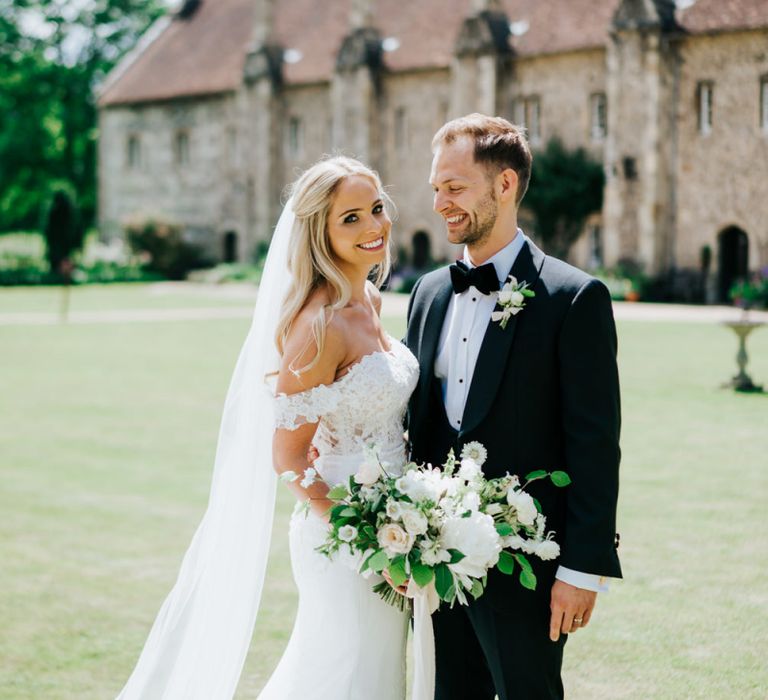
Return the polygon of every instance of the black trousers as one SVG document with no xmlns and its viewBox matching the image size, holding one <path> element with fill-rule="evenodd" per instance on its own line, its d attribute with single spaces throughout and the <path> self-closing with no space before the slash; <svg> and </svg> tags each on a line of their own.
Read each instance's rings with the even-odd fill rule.
<svg viewBox="0 0 768 700">
<path fill-rule="evenodd" d="M 436 700 L 493 700 L 497 694 L 500 700 L 561 700 L 564 696 L 561 675 L 563 651 L 567 636 L 562 634 L 558 642 L 549 640 L 549 585 L 545 591 L 529 592 L 515 582 L 518 588 L 505 587 L 511 593 L 503 602 L 487 593 L 467 606 L 455 605 L 452 609 L 444 604 L 433 616 L 436 648 Z"/>
</svg>

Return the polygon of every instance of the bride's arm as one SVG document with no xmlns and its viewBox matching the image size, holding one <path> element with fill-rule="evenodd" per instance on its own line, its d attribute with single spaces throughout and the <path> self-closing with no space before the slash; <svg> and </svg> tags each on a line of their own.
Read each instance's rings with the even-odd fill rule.
<svg viewBox="0 0 768 700">
<path fill-rule="evenodd" d="M 309 363 L 317 354 L 317 347 L 312 337 L 311 323 L 300 314 L 286 342 L 277 382 L 277 392 L 288 396 L 305 394 L 310 403 L 314 387 L 332 383 L 345 357 L 345 345 L 343 337 L 331 323 L 327 326 L 324 347 L 317 362 L 309 369 L 297 375 L 290 368 L 301 368 Z M 327 499 L 328 487 L 319 477 L 314 483 L 302 486 L 302 481 L 306 471 L 312 464 L 308 454 L 318 425 L 319 415 L 297 416 L 290 427 L 277 427 L 273 439 L 273 466 L 279 474 L 290 471 L 298 475 L 298 479 L 287 483 L 299 501 L 310 501 L 310 507 L 320 518 L 327 519 L 327 512 L 333 503 Z"/>
</svg>

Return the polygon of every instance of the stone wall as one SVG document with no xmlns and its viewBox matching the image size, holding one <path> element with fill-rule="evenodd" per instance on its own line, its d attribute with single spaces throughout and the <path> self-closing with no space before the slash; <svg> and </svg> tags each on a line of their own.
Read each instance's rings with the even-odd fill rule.
<svg viewBox="0 0 768 700">
<path fill-rule="evenodd" d="M 675 172 L 677 197 L 677 223 L 674 252 L 677 267 L 698 267 L 701 246 L 712 246 L 716 266 L 718 234 L 727 226 L 738 226 L 748 234 L 750 243 L 750 268 L 768 266 L 768 135 L 760 130 L 759 95 L 760 78 L 768 73 L 768 31 L 755 31 L 714 36 L 687 37 L 680 48 L 682 62 L 676 119 L 679 145 Z M 698 81 L 711 81 L 713 85 L 713 121 L 711 133 L 704 135 L 699 132 L 697 118 L 697 85 Z"/>
<path fill-rule="evenodd" d="M 231 202 L 225 207 L 227 196 L 233 187 L 228 140 L 231 128 L 236 124 L 235 99 L 229 96 L 208 99 L 179 101 L 175 103 L 110 108 L 101 111 L 99 157 L 100 179 L 100 205 L 99 216 L 102 233 L 107 236 L 118 235 L 123 222 L 128 219 L 156 217 L 185 224 L 191 240 L 206 247 L 212 255 L 219 255 L 217 234 L 221 232 L 222 219 L 238 219 L 237 207 Z M 132 167 L 129 163 L 128 141 L 132 136 L 138 140 L 139 158 Z M 186 133 L 187 145 L 182 163 L 179 158 L 176 134 Z"/>
</svg>

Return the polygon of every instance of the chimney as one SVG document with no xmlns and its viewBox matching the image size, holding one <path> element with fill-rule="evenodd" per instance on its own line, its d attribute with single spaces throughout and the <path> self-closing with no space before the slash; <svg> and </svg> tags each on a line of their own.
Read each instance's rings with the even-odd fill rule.
<svg viewBox="0 0 768 700">
<path fill-rule="evenodd" d="M 353 31 L 359 29 L 373 26 L 373 19 L 374 15 L 373 8 L 373 0 L 352 0 L 351 4 L 349 17 L 350 21 L 350 27 Z"/>
<path fill-rule="evenodd" d="M 270 44 L 270 40 L 274 29 L 274 20 L 275 0 L 254 0 L 255 6 L 254 10 L 253 33 L 253 45 L 258 48 Z"/>
</svg>

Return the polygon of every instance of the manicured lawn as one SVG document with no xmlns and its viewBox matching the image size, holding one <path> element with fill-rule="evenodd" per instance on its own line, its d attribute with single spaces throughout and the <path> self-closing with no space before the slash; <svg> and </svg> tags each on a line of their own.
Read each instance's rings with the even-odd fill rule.
<svg viewBox="0 0 768 700">
<path fill-rule="evenodd" d="M 215 321 L 55 326 L 0 326 L 0 619 L 0 699 L 114 698 L 128 675 L 205 506 L 221 408 L 232 368 L 249 321 Z M 768 679 L 764 657 L 768 642 L 766 503 L 768 492 L 768 397 L 736 395 L 716 387 L 734 371 L 735 340 L 716 325 L 625 322 L 619 326 L 624 407 L 622 486 L 619 518 L 625 579 L 600 598 L 591 626 L 568 641 L 566 657 L 567 696 L 577 699 L 765 698 Z M 238 697 L 254 698 L 279 657 L 292 625 L 295 597 L 287 554 L 285 525 L 292 505 L 288 492 L 281 491 L 266 593 Z M 126 294 L 115 287 L 78 289 L 89 309 L 136 308 L 155 304 L 150 286 L 137 285 Z M 0 310 L 48 310 L 51 290 L 0 290 Z M 760 329 L 750 340 L 752 377 L 768 385 L 768 329 Z M 179 292 L 180 306 L 216 306 L 227 302 Z M 388 329 L 400 336 L 404 320 L 387 318 Z"/>
</svg>

